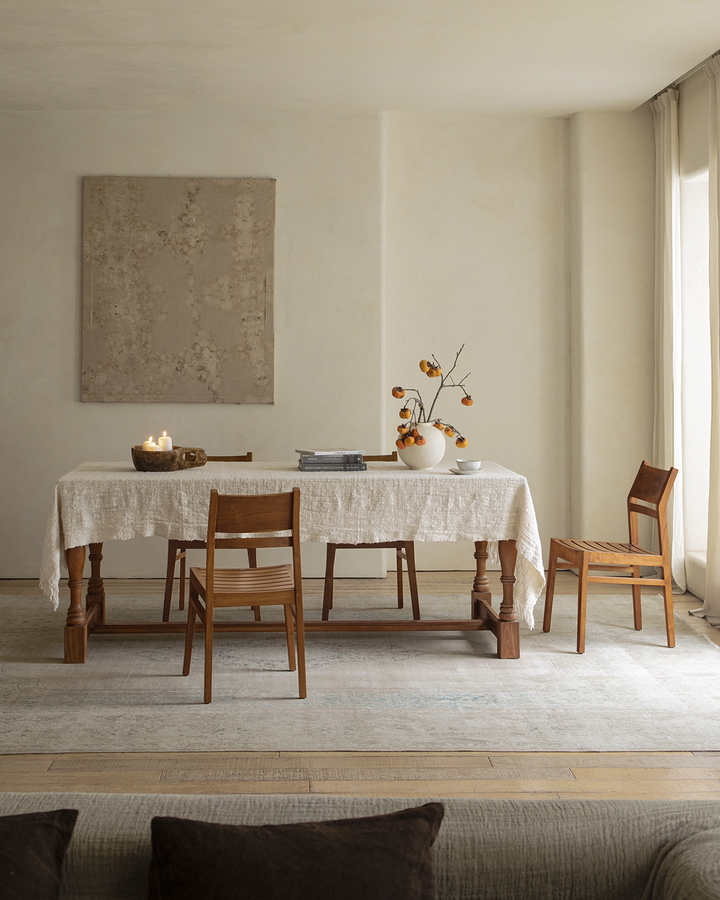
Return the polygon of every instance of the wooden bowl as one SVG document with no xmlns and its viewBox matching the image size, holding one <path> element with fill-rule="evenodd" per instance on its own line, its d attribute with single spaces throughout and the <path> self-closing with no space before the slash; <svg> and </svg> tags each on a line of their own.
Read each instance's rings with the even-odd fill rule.
<svg viewBox="0 0 720 900">
<path fill-rule="evenodd" d="M 135 468 L 140 471 L 161 472 L 168 472 L 203 466 L 207 461 L 207 455 L 204 449 L 199 448 L 177 447 L 170 451 L 160 451 L 144 450 L 142 445 L 132 446 L 132 458 Z"/>
</svg>

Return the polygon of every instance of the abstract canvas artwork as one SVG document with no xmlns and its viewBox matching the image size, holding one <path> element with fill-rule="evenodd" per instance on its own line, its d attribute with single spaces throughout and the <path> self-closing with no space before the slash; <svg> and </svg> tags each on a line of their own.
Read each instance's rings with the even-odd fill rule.
<svg viewBox="0 0 720 900">
<path fill-rule="evenodd" d="M 275 202 L 275 179 L 262 178 L 109 177 L 84 178 L 83 219 L 83 284 L 82 401 L 108 402 L 274 403 L 273 265 Z"/>
</svg>

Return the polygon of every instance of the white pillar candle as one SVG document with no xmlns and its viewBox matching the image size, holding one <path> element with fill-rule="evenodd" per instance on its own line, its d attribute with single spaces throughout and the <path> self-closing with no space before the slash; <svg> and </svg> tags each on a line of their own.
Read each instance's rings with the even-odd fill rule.
<svg viewBox="0 0 720 900">
<path fill-rule="evenodd" d="M 151 435 L 148 440 L 143 443 L 143 450 L 157 451 L 161 448 L 153 440 Z"/>
<path fill-rule="evenodd" d="M 159 449 L 162 451 L 170 451 L 173 449 L 172 438 L 164 431 L 162 436 L 158 440 Z"/>
</svg>

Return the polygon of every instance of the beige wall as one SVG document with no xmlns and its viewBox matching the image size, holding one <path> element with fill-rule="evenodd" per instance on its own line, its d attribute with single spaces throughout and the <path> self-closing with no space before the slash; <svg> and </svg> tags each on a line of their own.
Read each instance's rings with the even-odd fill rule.
<svg viewBox="0 0 720 900">
<path fill-rule="evenodd" d="M 179 443 L 224 452 L 252 449 L 257 458 L 291 460 L 298 444 L 381 443 L 381 422 L 377 404 L 382 392 L 380 281 L 380 195 L 377 117 L 275 114 L 217 115 L 185 113 L 32 113 L 0 113 L 0 195 L 5 203 L 0 225 L 3 325 L 0 349 L 7 465 L 2 467 L 1 576 L 28 577 L 37 575 L 44 529 L 57 478 L 84 460 L 129 460 L 130 445 L 165 428 Z M 81 176 L 92 174 L 229 176 L 238 175 L 277 177 L 275 293 L 276 401 L 274 406 L 80 403 L 80 216 Z M 158 540 L 107 544 L 105 571 L 108 575 L 162 575 L 163 544 Z"/>
<path fill-rule="evenodd" d="M 652 459 L 654 335 L 654 141 L 652 115 L 646 105 L 631 114 L 578 114 L 570 119 L 571 374 L 572 422 L 570 443 L 572 464 L 571 517 L 572 535 L 614 541 L 628 530 L 624 501 L 640 462 Z"/>
<path fill-rule="evenodd" d="M 464 341 L 463 363 L 476 403 L 470 410 L 453 404 L 474 456 L 495 460 L 528 476 L 546 549 L 549 536 L 568 531 L 571 502 L 577 523 L 609 532 L 617 525 L 616 496 L 646 450 L 652 406 L 652 128 L 646 113 L 580 116 L 570 122 L 548 119 L 459 119 L 373 115 L 0 112 L 0 193 L 5 203 L 0 228 L 2 271 L 0 362 L 7 457 L 3 470 L 0 577 L 34 577 L 37 573 L 46 518 L 57 478 L 85 459 L 128 459 L 130 445 L 165 427 L 180 442 L 220 451 L 253 449 L 257 458 L 292 460 L 298 443 L 361 443 L 369 449 L 392 448 L 397 418 L 389 387 L 419 377 L 418 358 L 432 352 L 445 362 Z M 276 401 L 275 406 L 80 404 L 80 187 L 83 174 L 265 176 L 277 178 L 276 267 Z M 163 541 L 156 540 L 106 545 L 106 575 L 162 575 Z M 421 565 L 433 568 L 471 568 L 468 548 L 439 545 L 420 547 Z M 573 196 L 573 257 L 578 271 L 572 296 L 574 338 L 571 351 L 567 245 L 571 192 Z M 309 548 L 304 571 L 318 575 L 321 548 Z M 574 150 L 573 177 L 568 179 L 568 145 Z"/>
<path fill-rule="evenodd" d="M 566 121 L 557 119 L 464 119 L 393 116 L 387 122 L 387 383 L 428 389 L 432 385 L 418 369 L 418 360 L 433 353 L 447 366 L 462 343 L 466 343 L 459 365 L 461 374 L 471 371 L 468 387 L 476 402 L 470 410 L 460 405 L 458 393 L 444 392 L 436 411 L 461 428 L 471 445 L 461 454 L 448 439 L 447 461 L 461 455 L 496 461 L 528 477 L 544 542 L 566 528 L 568 490 L 568 313 L 565 277 Z M 417 551 L 421 566 L 465 568 L 470 548 L 426 544 Z M 396 401 L 388 404 L 388 430 L 393 433 L 398 423 Z"/>
</svg>

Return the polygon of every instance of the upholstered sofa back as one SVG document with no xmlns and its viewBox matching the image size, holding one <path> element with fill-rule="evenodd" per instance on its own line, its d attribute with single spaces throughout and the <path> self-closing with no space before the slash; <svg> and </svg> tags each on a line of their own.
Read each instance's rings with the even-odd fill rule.
<svg viewBox="0 0 720 900">
<path fill-rule="evenodd" d="M 535 801 L 445 800 L 445 817 L 433 851 L 438 900 L 621 900 L 720 900 L 720 801 Z M 63 808 L 79 809 L 79 816 L 66 859 L 61 900 L 146 900 L 150 858 L 150 822 L 153 816 L 174 816 L 221 823 L 254 824 L 297 822 L 374 815 L 421 804 L 421 800 L 321 796 L 233 795 L 214 796 L 59 793 L 0 793 L 0 815 Z"/>
</svg>

